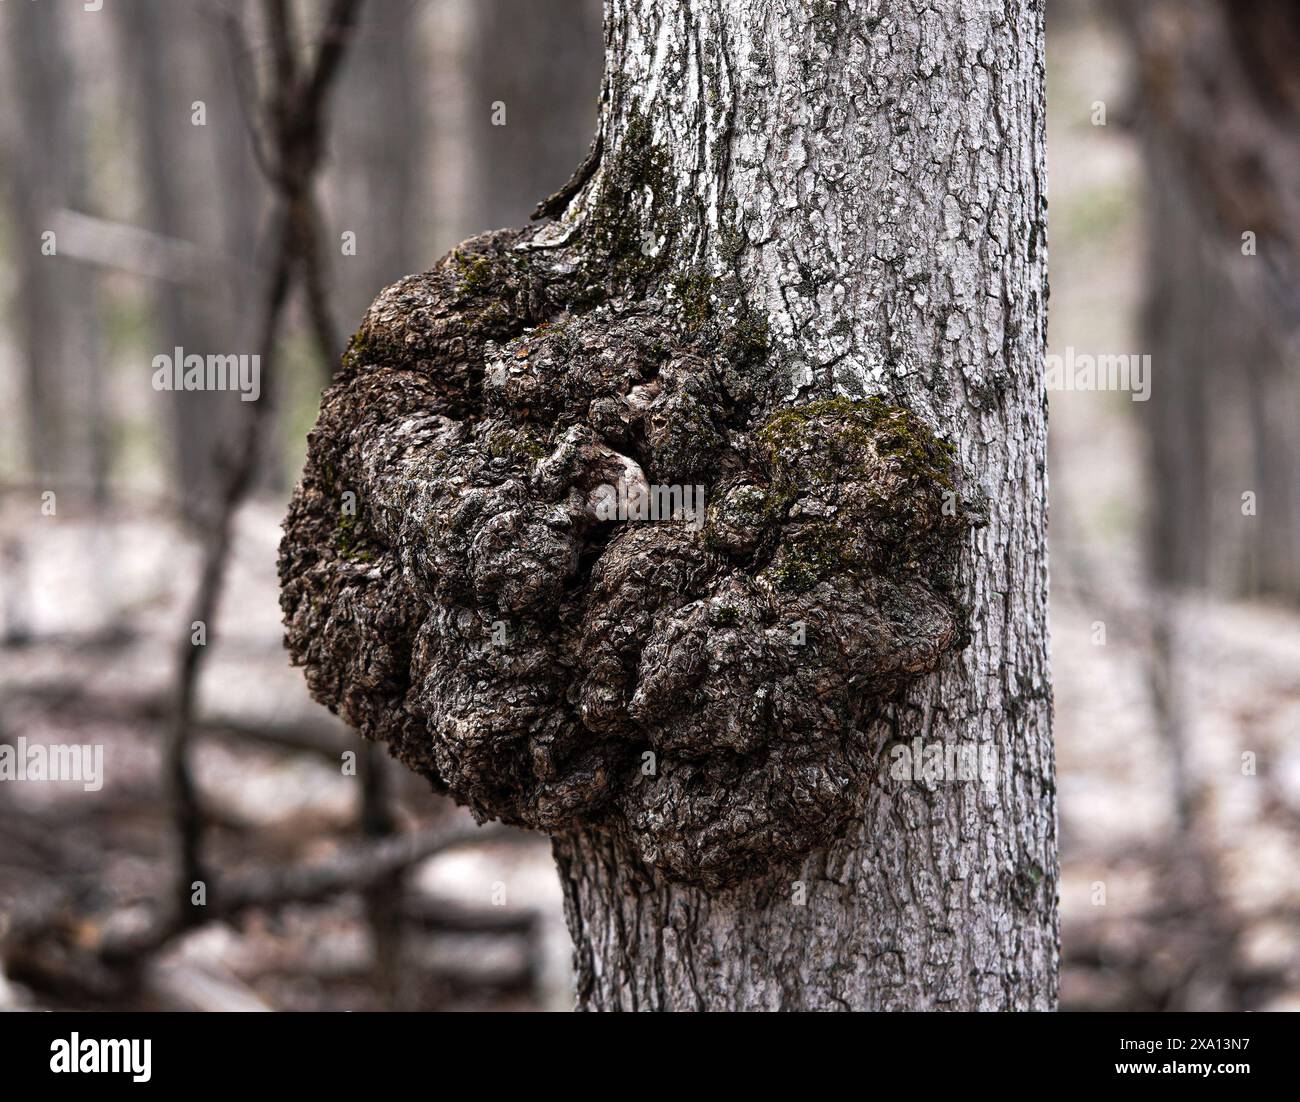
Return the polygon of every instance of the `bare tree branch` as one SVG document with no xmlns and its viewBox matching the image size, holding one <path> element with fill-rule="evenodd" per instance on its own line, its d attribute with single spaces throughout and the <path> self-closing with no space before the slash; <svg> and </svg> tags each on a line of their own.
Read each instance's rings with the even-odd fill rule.
<svg viewBox="0 0 1300 1102">
<path fill-rule="evenodd" d="M 251 908 L 275 908 L 294 903 L 319 902 L 345 892 L 367 892 L 421 861 L 452 848 L 471 843 L 503 839 L 515 835 L 508 827 L 462 825 L 449 829 L 443 826 L 356 845 L 328 860 L 308 865 L 293 863 L 217 878 L 209 887 L 208 902 L 194 921 L 178 922 L 174 915 L 164 914 L 144 928 L 106 934 L 98 949 L 100 958 L 110 964 L 125 964 L 156 952 L 195 924 L 225 920 Z"/>
<path fill-rule="evenodd" d="M 307 211 L 320 151 L 319 146 L 326 95 L 341 60 L 361 0 L 336 3 L 328 33 L 309 84 L 310 96 L 303 96 L 298 85 L 291 12 L 284 0 L 266 0 L 265 7 L 273 44 L 273 86 L 263 98 L 263 111 L 275 144 L 269 180 L 281 196 L 270 230 L 272 260 L 256 342 L 265 381 L 261 401 L 252 403 L 238 451 L 227 460 L 224 490 L 209 526 L 199 585 L 182 639 L 175 694 L 174 712 L 165 749 L 165 771 L 176 827 L 179 859 L 173 891 L 174 920 L 182 925 L 197 918 L 189 902 L 194 882 L 208 880 L 201 856 L 202 815 L 188 762 L 197 686 L 206 647 L 191 642 L 195 622 L 211 634 L 228 561 L 234 517 L 262 457 L 265 428 L 274 395 L 276 338 L 290 290 L 295 264 L 314 254 L 314 234 Z"/>
</svg>

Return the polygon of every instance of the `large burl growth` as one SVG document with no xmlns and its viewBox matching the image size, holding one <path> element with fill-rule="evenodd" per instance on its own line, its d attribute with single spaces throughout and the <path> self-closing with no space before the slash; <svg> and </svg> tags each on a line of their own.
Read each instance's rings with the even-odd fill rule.
<svg viewBox="0 0 1300 1102">
<path fill-rule="evenodd" d="M 967 528 L 951 449 L 904 409 L 877 398 L 790 401 L 763 325 L 730 281 L 690 273 L 640 284 L 591 251 L 539 247 L 537 230 L 487 235 L 465 243 L 431 271 L 388 287 L 371 307 L 323 401 L 304 472 L 286 521 L 280 564 L 288 644 L 315 697 L 478 815 L 552 832 L 592 829 L 625 832 L 646 864 L 671 879 L 721 888 L 828 841 L 851 813 L 879 758 L 863 722 L 904 683 L 930 672 L 966 635 L 952 571 Z M 708 508 L 701 522 L 603 519 L 617 487 L 633 501 L 647 488 L 700 485 Z"/>
</svg>

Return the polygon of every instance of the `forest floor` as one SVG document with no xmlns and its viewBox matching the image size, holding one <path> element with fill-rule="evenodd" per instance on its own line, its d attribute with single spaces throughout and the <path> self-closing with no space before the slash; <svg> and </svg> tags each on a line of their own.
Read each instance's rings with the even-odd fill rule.
<svg viewBox="0 0 1300 1102">
<path fill-rule="evenodd" d="M 85 923 L 75 937 L 93 944 L 101 916 L 129 914 L 166 895 L 171 833 L 160 781 L 166 701 L 198 553 L 175 524 L 113 511 L 91 520 L 61 498 L 55 519 L 8 506 L 0 523 L 5 564 L 0 603 L 0 741 L 104 746 L 104 784 L 94 792 L 75 782 L 0 786 L 0 908 L 51 899 L 50 921 Z M 400 993 L 377 983 L 371 926 L 359 891 L 245 913 L 234 923 L 213 923 L 178 939 L 153 965 L 137 1005 L 300 1009 L 569 1007 L 569 949 L 548 842 L 542 837 L 502 830 L 412 864 L 406 874 L 407 903 Z M 313 700 L 281 645 L 275 566 L 279 511 L 257 502 L 241 513 L 229 580 L 202 677 L 194 770 L 209 824 L 206 840 L 212 865 L 222 873 L 245 874 L 292 864 L 329 866 L 361 843 L 359 774 L 344 771 L 343 755 L 361 741 Z M 468 816 L 381 754 L 397 829 L 404 833 L 473 827 Z M 6 995 L 12 1003 L 49 998 L 11 982 Z M 95 1000 L 72 986 L 67 997 Z"/>
</svg>

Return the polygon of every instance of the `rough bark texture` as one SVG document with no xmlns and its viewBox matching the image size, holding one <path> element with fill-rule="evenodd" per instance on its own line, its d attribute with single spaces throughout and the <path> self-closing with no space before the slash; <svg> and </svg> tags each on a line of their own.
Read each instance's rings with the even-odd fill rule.
<svg viewBox="0 0 1300 1102">
<path fill-rule="evenodd" d="M 591 1008 L 1045 1008 L 1054 1005 L 1056 964 L 1054 814 L 1046 651 L 1045 406 L 1040 377 L 1045 275 L 1041 10 L 1035 5 L 978 13 L 961 6 L 738 0 L 614 0 L 606 10 L 607 71 L 598 141 L 574 184 L 541 208 L 557 221 L 468 241 L 431 272 L 399 282 L 376 299 L 325 399 L 280 559 L 288 641 L 316 696 L 482 815 L 552 831 L 577 951 L 579 1005 Z M 888 749 L 910 739 L 982 747 L 999 765 L 987 783 L 890 775 Z M 703 523 L 604 520 L 612 492 L 685 484 L 705 486 Z"/>
</svg>

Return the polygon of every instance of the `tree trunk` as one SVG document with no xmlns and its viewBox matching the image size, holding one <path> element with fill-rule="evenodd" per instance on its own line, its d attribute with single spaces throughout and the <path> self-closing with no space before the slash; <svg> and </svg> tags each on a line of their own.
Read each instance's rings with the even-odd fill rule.
<svg viewBox="0 0 1300 1102">
<path fill-rule="evenodd" d="M 86 482 L 99 478 L 93 464 L 100 459 L 100 432 L 93 432 L 89 441 L 70 432 L 78 414 L 88 414 L 93 429 L 99 429 L 101 411 L 97 406 L 99 364 L 87 361 L 93 349 L 95 277 L 60 252 L 48 253 L 46 234 L 54 232 L 60 210 L 77 205 L 85 190 L 85 139 L 78 126 L 76 69 L 67 12 L 45 6 L 10 5 L 4 15 L 10 90 L 24 106 L 26 125 L 15 129 L 13 150 L 4 167 L 10 200 L 15 261 L 18 341 L 24 370 L 27 454 L 32 476 L 45 487 L 65 478 Z M 86 409 L 79 400 L 80 394 L 91 398 Z"/>
<path fill-rule="evenodd" d="M 252 270 L 261 191 L 234 82 L 229 79 L 230 52 L 219 25 L 203 12 L 155 0 L 140 0 L 124 7 L 115 22 L 128 96 L 129 116 L 136 128 L 141 166 L 142 220 L 146 227 L 169 239 L 189 242 L 224 260 L 220 280 L 191 285 L 161 281 L 154 290 L 156 309 L 150 347 L 202 355 L 237 353 L 244 337 L 238 320 L 252 315 L 251 280 L 239 277 Z M 228 394 L 183 390 L 158 396 L 167 408 L 176 496 L 185 517 L 198 522 L 215 506 L 222 492 L 220 454 L 224 443 L 236 433 L 241 404 Z M 188 100 L 173 103 L 165 89 L 184 84 Z M 192 125 L 192 103 L 204 103 L 205 125 Z M 232 19 L 242 17 L 239 4 L 226 7 Z"/>
<path fill-rule="evenodd" d="M 606 148 L 617 146 L 637 105 L 664 151 L 695 238 L 686 246 L 723 264 L 725 246 L 717 231 L 736 210 L 746 239 L 738 259 L 745 285 L 768 313 L 778 346 L 805 365 L 802 394 L 885 394 L 918 410 L 954 442 L 991 497 L 989 526 L 972 541 L 962 566 L 975 611 L 971 646 L 871 725 L 871 743 L 974 740 L 995 750 L 1000 769 L 994 787 L 893 781 L 882 764 L 841 838 L 796 869 L 721 892 L 643 881 L 624 845 L 598 832 L 557 839 L 555 847 L 576 954 L 580 1009 L 1051 1009 L 1057 997 L 1056 852 L 1047 637 L 1045 402 L 1040 375 L 1046 304 L 1042 5 L 1019 2 L 992 16 L 946 0 L 920 13 L 905 4 L 806 4 L 767 0 L 614 0 L 609 10 L 602 133 Z"/>
<path fill-rule="evenodd" d="M 1147 336 L 1155 370 L 1151 401 L 1141 420 L 1148 436 L 1153 505 L 1148 536 L 1153 577 L 1165 586 L 1203 588 L 1234 596 L 1268 594 L 1300 601 L 1300 446 L 1293 428 L 1300 409 L 1300 374 L 1294 366 L 1300 343 L 1300 87 L 1294 59 L 1300 46 L 1300 10 L 1288 0 L 1264 0 L 1250 6 L 1206 0 L 1154 0 L 1148 3 L 1118 5 L 1134 48 L 1148 186 L 1149 239 Z"/>
<path fill-rule="evenodd" d="M 286 640 L 314 695 L 476 813 L 552 833 L 577 954 L 579 1007 L 594 1009 L 1051 1009 L 1057 1000 L 1056 853 L 1046 606 L 1044 101 L 1041 3 L 976 14 L 954 0 L 930 5 L 734 0 L 611 0 L 606 9 L 606 70 L 597 143 L 572 182 L 538 208 L 556 221 L 468 240 L 430 272 L 398 282 L 376 298 L 324 400 L 280 550 Z M 708 492 L 695 526 L 629 508 L 631 498 L 697 486 Z"/>
<path fill-rule="evenodd" d="M 367 13 L 340 81 L 335 127 L 339 149 L 348 151 L 327 167 L 323 187 L 326 222 L 325 249 L 334 256 L 335 297 L 344 317 L 353 318 L 364 308 L 376 287 L 415 270 L 423 262 L 418 214 L 426 204 L 421 182 L 427 174 L 427 127 L 421 102 L 420 9 L 414 5 L 373 6 Z M 357 235 L 355 255 L 340 249 L 340 234 L 349 230 Z M 375 126 L 376 118 L 386 119 L 386 127 Z M 392 140 L 393 132 L 403 135 L 400 144 Z"/>
</svg>

